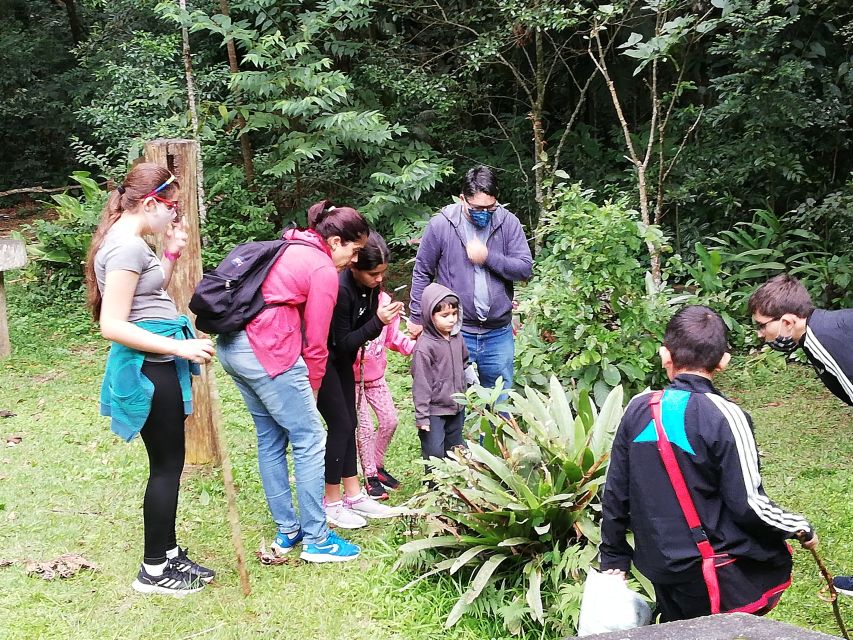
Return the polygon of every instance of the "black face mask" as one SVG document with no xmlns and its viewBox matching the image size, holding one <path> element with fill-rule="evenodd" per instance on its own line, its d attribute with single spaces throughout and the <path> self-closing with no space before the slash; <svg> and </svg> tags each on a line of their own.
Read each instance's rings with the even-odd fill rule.
<svg viewBox="0 0 853 640">
<path fill-rule="evenodd" d="M 778 336 L 767 343 L 771 349 L 784 353 L 793 353 L 798 347 L 798 343 L 794 340 L 792 336 Z"/>
</svg>

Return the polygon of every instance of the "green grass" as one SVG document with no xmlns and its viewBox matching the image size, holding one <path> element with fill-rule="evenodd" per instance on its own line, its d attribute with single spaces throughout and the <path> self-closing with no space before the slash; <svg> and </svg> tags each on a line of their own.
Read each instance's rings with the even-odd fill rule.
<svg viewBox="0 0 853 640">
<path fill-rule="evenodd" d="M 18 415 L 0 420 L 0 446 L 12 434 L 24 438 L 16 447 L 0 447 L 0 558 L 17 562 L 0 570 L 0 638 L 186 638 L 203 631 L 199 638 L 373 639 L 504 638 L 499 621 L 466 618 L 450 631 L 443 631 L 443 622 L 458 596 L 451 582 L 424 582 L 402 594 L 398 591 L 408 578 L 391 572 L 402 530 L 398 523 L 374 524 L 352 536 L 365 550 L 358 562 L 320 567 L 299 562 L 270 568 L 248 559 L 253 595 L 243 598 L 235 569 L 220 474 L 216 468 L 188 468 L 183 482 L 179 518 L 179 538 L 197 560 L 220 571 L 218 579 L 201 593 L 181 600 L 139 596 L 130 587 L 141 556 L 142 528 L 141 505 L 147 466 L 142 442 L 124 443 L 110 433 L 107 420 L 97 414 L 97 398 L 107 345 L 87 326 L 81 313 L 68 309 L 33 308 L 32 297 L 13 287 L 10 293 L 10 321 L 15 354 L 0 364 L 0 407 Z M 853 551 L 850 546 L 853 435 L 851 413 L 826 393 L 809 370 L 794 366 L 773 376 L 766 370 L 728 374 L 720 385 L 750 411 L 755 419 L 769 495 L 783 505 L 806 514 L 817 526 L 831 571 L 853 570 Z M 274 533 L 257 473 L 252 423 L 230 379 L 217 371 L 230 452 L 238 490 L 243 535 L 249 554 Z M 835 630 L 829 606 L 816 598 L 819 582 L 810 556 L 797 550 L 795 584 L 772 617 L 828 632 Z M 392 357 L 391 381 L 402 419 L 387 465 L 401 475 L 409 493 L 417 486 L 420 473 L 417 439 L 412 425 L 405 359 Z M 48 560 L 65 552 L 77 552 L 98 565 L 100 570 L 50 582 L 27 576 L 21 560 Z M 843 610 L 853 617 L 853 608 L 845 601 Z M 405 491 L 392 498 L 396 503 L 407 497 Z"/>
</svg>

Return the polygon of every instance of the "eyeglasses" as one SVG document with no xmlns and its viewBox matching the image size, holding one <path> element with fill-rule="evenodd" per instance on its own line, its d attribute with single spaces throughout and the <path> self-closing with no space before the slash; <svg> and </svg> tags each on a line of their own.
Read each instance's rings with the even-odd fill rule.
<svg viewBox="0 0 853 640">
<path fill-rule="evenodd" d="M 160 192 L 165 189 L 175 181 L 176 179 L 174 175 L 170 175 L 170 177 L 163 183 L 151 191 L 142 198 L 143 200 L 150 197 L 163 204 L 170 210 L 173 212 L 172 224 L 176 224 L 180 222 L 183 216 L 183 215 L 179 208 L 179 202 L 175 200 L 170 200 L 157 195 Z"/>
<path fill-rule="evenodd" d="M 774 322 L 781 319 L 780 317 L 776 317 L 764 322 L 757 322 L 756 320 L 755 325 L 757 330 L 761 331 L 765 330 L 766 326 L 773 322 Z"/>
<path fill-rule="evenodd" d="M 493 204 L 489 206 L 475 205 L 468 202 L 466 198 L 464 201 L 467 207 L 471 209 L 482 211 L 486 211 L 494 213 L 499 205 L 497 199 Z"/>
<path fill-rule="evenodd" d="M 166 199 L 156 195 L 157 194 L 150 194 L 149 197 L 165 205 L 172 213 L 172 223 L 177 224 L 182 220 L 183 214 L 180 210 L 179 205 L 179 201 Z"/>
</svg>

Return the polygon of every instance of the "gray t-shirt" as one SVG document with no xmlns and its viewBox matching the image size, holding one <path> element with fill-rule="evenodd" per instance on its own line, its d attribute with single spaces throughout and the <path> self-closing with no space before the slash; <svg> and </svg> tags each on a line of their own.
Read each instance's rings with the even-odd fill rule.
<svg viewBox="0 0 853 640">
<path fill-rule="evenodd" d="M 124 270 L 140 274 L 133 297 L 128 322 L 157 319 L 176 320 L 179 316 L 176 306 L 163 287 L 165 276 L 160 261 L 145 241 L 137 236 L 116 230 L 108 232 L 94 259 L 94 267 L 99 291 L 103 294 L 106 276 L 109 271 Z M 172 356 L 156 354 L 147 354 L 146 360 L 162 362 L 172 360 Z"/>
<path fill-rule="evenodd" d="M 488 276 L 485 265 L 474 265 L 474 296 L 475 308 L 480 321 L 484 320 L 488 317 L 488 313 L 491 305 L 491 298 L 488 285 Z M 476 238 L 486 245 L 491 228 L 491 223 L 486 227 L 482 229 L 473 224 L 463 215 L 463 231 L 466 241 L 470 241 L 472 238 Z"/>
</svg>

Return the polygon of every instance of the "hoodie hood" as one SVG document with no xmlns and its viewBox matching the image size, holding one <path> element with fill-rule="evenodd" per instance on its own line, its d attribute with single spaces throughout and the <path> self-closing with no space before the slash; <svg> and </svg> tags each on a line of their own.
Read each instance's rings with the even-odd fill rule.
<svg viewBox="0 0 853 640">
<path fill-rule="evenodd" d="M 421 306 L 424 331 L 435 337 L 443 337 L 433 323 L 433 308 L 437 305 L 439 301 L 448 296 L 453 297 L 459 304 L 457 321 L 451 331 L 451 335 L 457 335 L 460 331 L 462 326 L 463 314 L 461 302 L 458 296 L 451 290 L 443 285 L 436 283 L 431 283 L 425 288 L 421 297 Z"/>
<path fill-rule="evenodd" d="M 289 228 L 284 231 L 282 235 L 282 239 L 287 240 L 295 239 L 303 242 L 310 243 L 331 257 L 331 251 L 328 245 L 322 236 L 312 229 L 305 229 Z"/>
</svg>

